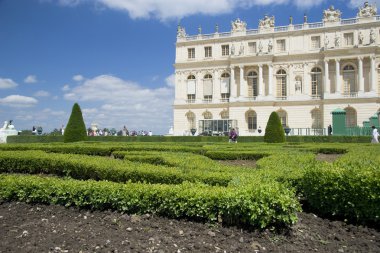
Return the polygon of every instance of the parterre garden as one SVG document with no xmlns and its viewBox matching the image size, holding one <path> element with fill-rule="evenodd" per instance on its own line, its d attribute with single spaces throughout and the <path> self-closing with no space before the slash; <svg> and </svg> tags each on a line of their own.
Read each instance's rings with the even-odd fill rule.
<svg viewBox="0 0 380 253">
<path fill-rule="evenodd" d="M 115 210 L 131 214 L 140 214 L 149 213 L 171 218 L 182 218 L 196 221 L 219 222 L 228 225 L 239 225 L 251 228 L 279 228 L 288 227 L 297 222 L 297 213 L 305 206 L 318 215 L 343 219 L 353 223 L 380 225 L 380 150 L 378 146 L 367 144 L 345 144 L 285 143 L 280 144 L 250 143 L 227 144 L 223 143 L 150 143 L 144 142 L 116 143 L 82 142 L 73 144 L 52 143 L 44 144 L 12 144 L 0 145 L 0 200 L 73 206 L 95 210 Z M 223 165 L 216 160 L 257 160 L 256 168 L 251 168 Z M 315 160 L 318 153 L 329 154 L 343 154 L 333 163 Z"/>
</svg>

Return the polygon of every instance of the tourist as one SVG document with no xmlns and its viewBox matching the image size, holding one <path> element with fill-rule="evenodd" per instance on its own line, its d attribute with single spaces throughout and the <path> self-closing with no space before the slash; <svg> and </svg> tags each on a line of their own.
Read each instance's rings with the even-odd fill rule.
<svg viewBox="0 0 380 253">
<path fill-rule="evenodd" d="M 332 134 L 332 127 L 330 124 L 328 127 L 328 135 L 331 136 Z"/>
<path fill-rule="evenodd" d="M 232 128 L 229 134 L 229 140 L 230 144 L 231 142 L 233 143 L 237 143 L 237 138 L 238 136 L 234 128 Z"/>
<path fill-rule="evenodd" d="M 371 143 L 379 143 L 378 138 L 379 134 L 377 128 L 374 126 L 372 126 L 372 138 Z"/>
</svg>

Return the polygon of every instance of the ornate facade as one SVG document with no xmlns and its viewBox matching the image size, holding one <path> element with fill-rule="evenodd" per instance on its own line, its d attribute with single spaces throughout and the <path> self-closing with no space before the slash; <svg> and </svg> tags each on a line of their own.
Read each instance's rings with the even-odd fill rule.
<svg viewBox="0 0 380 253">
<path fill-rule="evenodd" d="M 200 33 L 195 36 L 187 35 L 184 28 L 179 26 L 177 36 L 175 70 L 174 135 L 186 135 L 191 133 L 191 129 L 196 130 L 196 134 L 220 134 L 232 127 L 238 128 L 240 135 L 262 135 L 271 112 L 277 110 L 283 125 L 292 129 L 291 134 L 325 134 L 328 125 L 332 122 L 331 112 L 339 107 L 346 111 L 348 126 L 360 125 L 380 109 L 380 20 L 375 6 L 366 3 L 358 11 L 357 17 L 349 19 L 341 19 L 341 12 L 332 6 L 323 12 L 322 22 L 308 24 L 305 16 L 305 23 L 292 25 L 292 17 L 288 26 L 275 27 L 275 17 L 264 16 L 259 22 L 258 29 L 247 29 L 247 24 L 239 19 L 233 22 L 230 32 L 220 33 L 217 26 L 215 33 L 206 35 Z"/>
</svg>

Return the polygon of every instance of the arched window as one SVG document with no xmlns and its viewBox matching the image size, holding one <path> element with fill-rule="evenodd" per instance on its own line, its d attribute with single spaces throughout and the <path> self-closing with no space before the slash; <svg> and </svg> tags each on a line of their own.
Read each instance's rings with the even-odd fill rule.
<svg viewBox="0 0 380 253">
<path fill-rule="evenodd" d="M 190 111 L 188 112 L 187 112 L 185 116 L 187 117 L 188 124 L 188 128 L 189 130 L 191 129 L 195 129 L 196 124 L 195 123 L 196 118 L 194 113 Z"/>
<path fill-rule="evenodd" d="M 221 102 L 227 102 L 229 101 L 230 93 L 230 77 L 229 73 L 226 73 L 226 72 L 221 75 L 221 88 L 220 86 L 221 94 Z"/>
<path fill-rule="evenodd" d="M 284 110 L 281 110 L 277 111 L 277 113 L 280 119 L 282 126 L 284 127 L 288 126 L 287 121 L 287 112 Z"/>
<path fill-rule="evenodd" d="M 213 117 L 212 118 L 212 113 L 208 111 L 205 111 L 203 114 L 204 119 L 212 119 Z"/>
<path fill-rule="evenodd" d="M 348 96 L 352 96 L 357 93 L 356 80 L 355 69 L 351 64 L 347 65 L 343 68 L 343 76 L 344 90 L 344 94 Z"/>
<path fill-rule="evenodd" d="M 196 80 L 194 75 L 189 75 L 187 79 L 187 102 L 189 103 L 193 103 L 195 102 L 196 92 Z"/>
<path fill-rule="evenodd" d="M 345 107 L 346 115 L 346 127 L 353 127 L 357 126 L 357 114 L 355 109 L 351 107 L 347 107 L 346 109 Z"/>
<path fill-rule="evenodd" d="M 227 110 L 224 110 L 220 113 L 221 119 L 229 119 L 229 112 Z"/>
<path fill-rule="evenodd" d="M 250 71 L 247 76 L 248 86 L 248 91 L 249 97 L 254 97 L 258 96 L 258 76 L 256 72 L 254 71 Z"/>
<path fill-rule="evenodd" d="M 311 71 L 311 93 L 312 97 L 320 97 L 322 93 L 322 72 L 320 68 L 316 67 L 314 67 Z"/>
<path fill-rule="evenodd" d="M 320 109 L 313 109 L 311 112 L 312 124 L 311 128 L 315 129 L 319 129 L 323 128 L 322 118 L 322 114 Z"/>
<path fill-rule="evenodd" d="M 251 110 L 250 110 L 246 112 L 246 118 L 248 125 L 248 130 L 251 131 L 256 130 L 257 128 L 257 113 L 255 111 Z"/>
<path fill-rule="evenodd" d="M 281 69 L 276 73 L 277 89 L 277 98 L 280 99 L 286 100 L 287 96 L 287 75 L 285 70 Z"/>
<path fill-rule="evenodd" d="M 208 74 L 207 73 L 204 77 L 203 84 L 203 90 L 204 102 L 206 102 L 207 103 L 212 101 L 213 93 L 213 86 L 212 75 Z"/>
</svg>

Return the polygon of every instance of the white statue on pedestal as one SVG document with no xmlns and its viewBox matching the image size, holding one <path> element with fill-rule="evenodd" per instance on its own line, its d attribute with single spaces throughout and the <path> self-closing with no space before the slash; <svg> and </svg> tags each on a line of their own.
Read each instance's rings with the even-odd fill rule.
<svg viewBox="0 0 380 253">
<path fill-rule="evenodd" d="M 369 5 L 368 1 L 367 3 L 366 1 L 364 4 L 364 7 L 359 7 L 359 11 L 357 15 L 358 17 L 363 18 L 372 17 L 377 15 L 377 10 L 376 5 Z"/>
<path fill-rule="evenodd" d="M 259 24 L 259 28 L 262 29 L 264 28 L 265 29 L 269 28 L 274 27 L 275 23 L 275 19 L 274 16 L 270 17 L 267 15 L 265 15 L 263 19 L 260 19 Z"/>
<path fill-rule="evenodd" d="M 182 27 L 179 25 L 178 24 L 177 31 L 177 38 L 185 38 L 187 35 L 184 27 Z"/>
<path fill-rule="evenodd" d="M 323 15 L 324 13 L 323 22 L 337 22 L 341 20 L 341 14 L 340 10 L 336 10 L 335 11 L 334 6 L 331 5 L 329 9 L 325 10 L 324 9 Z"/>
<path fill-rule="evenodd" d="M 0 143 L 6 143 L 7 136 L 18 135 L 18 131 L 17 131 L 12 123 L 12 120 L 8 121 L 10 122 L 6 121 L 5 121 L 3 126 L 0 130 Z"/>
<path fill-rule="evenodd" d="M 238 17 L 236 20 L 231 22 L 232 30 L 230 31 L 235 32 L 245 32 L 246 30 L 247 23 L 243 21 L 241 21 Z"/>
</svg>

